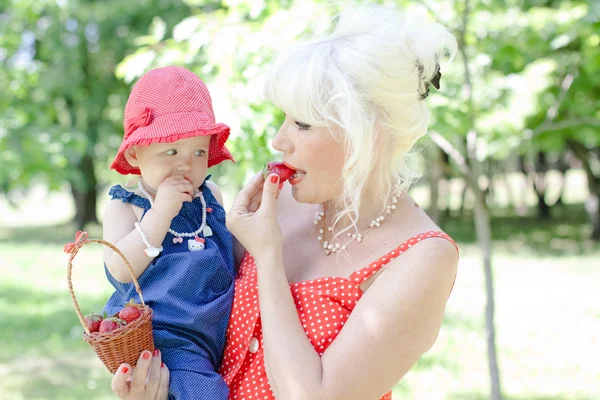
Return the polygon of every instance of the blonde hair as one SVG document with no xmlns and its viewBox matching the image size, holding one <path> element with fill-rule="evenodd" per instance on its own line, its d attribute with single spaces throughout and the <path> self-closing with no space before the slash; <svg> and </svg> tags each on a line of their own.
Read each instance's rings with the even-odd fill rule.
<svg viewBox="0 0 600 400">
<path fill-rule="evenodd" d="M 453 57 L 458 46 L 452 33 L 442 25 L 378 5 L 372 5 L 350 7 L 338 15 L 335 30 L 325 37 L 298 43 L 277 55 L 266 81 L 266 97 L 290 116 L 308 125 L 337 127 L 345 134 L 346 158 L 342 173 L 343 194 L 336 204 L 337 213 L 334 224 L 347 214 L 356 228 L 362 192 L 368 187 L 373 188 L 378 199 L 385 204 L 394 192 L 407 190 L 419 176 L 410 161 L 412 149 L 417 140 L 428 131 L 429 111 L 422 97 L 430 80 L 435 76 L 441 56 Z M 400 187 L 393 187 L 397 181 Z"/>
</svg>

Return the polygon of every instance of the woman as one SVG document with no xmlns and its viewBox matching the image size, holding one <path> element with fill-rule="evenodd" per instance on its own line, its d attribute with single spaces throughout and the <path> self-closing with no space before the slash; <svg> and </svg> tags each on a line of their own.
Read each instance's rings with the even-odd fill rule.
<svg viewBox="0 0 600 400">
<path fill-rule="evenodd" d="M 230 389 L 230 399 L 391 399 L 391 389 L 434 344 L 442 322 L 446 303 L 456 275 L 458 256 L 454 242 L 422 211 L 406 192 L 416 176 L 410 165 L 410 150 L 418 139 L 426 133 L 429 115 L 425 100 L 431 84 L 439 88 L 439 59 L 455 54 L 456 40 L 443 26 L 374 5 L 346 10 L 340 15 L 335 31 L 327 37 L 296 45 L 278 56 L 267 82 L 267 97 L 287 114 L 272 146 L 283 154 L 283 161 L 297 171 L 282 191 L 278 191 L 279 177 L 256 175 L 237 196 L 228 215 L 228 227 L 247 250 L 235 283 L 235 297 L 221 372 Z M 123 399 L 163 399 L 167 397 L 168 369 L 160 363 L 160 354 L 140 361 L 135 371 L 119 369 L 113 380 L 113 390 Z"/>
</svg>

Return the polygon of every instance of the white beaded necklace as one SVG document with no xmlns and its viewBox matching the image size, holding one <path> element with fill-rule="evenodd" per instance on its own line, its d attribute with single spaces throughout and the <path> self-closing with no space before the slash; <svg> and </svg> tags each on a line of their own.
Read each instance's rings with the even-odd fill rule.
<svg viewBox="0 0 600 400">
<path fill-rule="evenodd" d="M 381 213 L 375 219 L 371 221 L 369 228 L 368 228 L 361 232 L 351 233 L 349 231 L 346 235 L 349 239 L 345 244 L 341 245 L 339 242 L 335 243 L 331 242 L 324 240 L 325 231 L 322 227 L 318 231 L 317 239 L 320 244 L 321 242 L 326 256 L 336 252 L 346 250 L 348 245 L 355 241 L 361 244 L 365 235 L 372 230 L 380 227 L 382 223 L 386 222 L 386 217 L 391 217 L 396 209 L 396 204 L 398 200 L 397 194 L 391 196 L 391 202 L 386 205 L 386 209 Z M 319 226 L 319 222 L 325 217 L 326 208 L 323 204 L 323 210 L 316 213 L 315 215 L 314 224 Z M 333 233 L 333 226 L 327 227 L 327 231 Z M 394 187 L 397 191 L 399 184 L 395 184 Z"/>
<path fill-rule="evenodd" d="M 174 243 L 180 243 L 184 240 L 181 238 L 188 237 L 195 238 L 198 234 L 202 232 L 206 229 L 205 236 L 209 236 L 212 235 L 212 232 L 206 223 L 206 203 L 203 195 L 200 190 L 194 197 L 199 197 L 202 205 L 202 221 L 200 227 L 196 231 L 192 232 L 182 232 L 184 233 L 177 232 L 170 228 L 169 228 L 168 232 L 175 236 L 173 240 Z M 140 190 L 146 197 L 150 203 L 151 207 L 153 206 L 153 201 L 151 197 L 148 193 L 144 188 L 141 179 L 138 182 L 138 186 Z"/>
</svg>

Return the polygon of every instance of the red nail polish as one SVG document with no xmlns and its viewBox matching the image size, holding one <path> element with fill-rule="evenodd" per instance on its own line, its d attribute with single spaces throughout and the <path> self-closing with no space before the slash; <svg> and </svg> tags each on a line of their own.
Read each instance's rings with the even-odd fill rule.
<svg viewBox="0 0 600 400">
<path fill-rule="evenodd" d="M 143 355 L 143 359 L 146 360 L 148 360 L 149 359 L 151 355 L 149 351 L 145 351 Z"/>
<path fill-rule="evenodd" d="M 128 372 L 128 368 L 124 366 L 121 370 L 123 374 L 126 374 Z"/>
<path fill-rule="evenodd" d="M 279 178 L 278 175 L 274 174 L 275 175 L 272 175 L 270 179 L 271 183 L 277 183 Z"/>
<path fill-rule="evenodd" d="M 155 349 L 153 355 L 154 356 L 158 356 L 159 351 L 157 350 L 159 349 Z"/>
<path fill-rule="evenodd" d="M 206 212 L 210 213 L 211 211 L 212 213 L 212 208 L 208 207 L 206 208 Z"/>
<path fill-rule="evenodd" d="M 161 368 L 165 367 L 164 366 L 164 363 L 161 362 Z"/>
</svg>

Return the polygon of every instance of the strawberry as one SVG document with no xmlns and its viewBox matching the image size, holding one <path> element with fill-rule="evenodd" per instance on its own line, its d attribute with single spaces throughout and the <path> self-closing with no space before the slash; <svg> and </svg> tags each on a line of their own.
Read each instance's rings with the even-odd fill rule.
<svg viewBox="0 0 600 400">
<path fill-rule="evenodd" d="M 118 313 L 118 317 L 123 320 L 127 324 L 140 317 L 142 312 L 132 298 L 128 303 L 126 303 L 124 308 Z"/>
<path fill-rule="evenodd" d="M 103 318 L 100 314 L 94 313 L 92 313 L 85 316 L 84 319 L 85 324 L 90 333 L 99 331 L 101 323 L 103 319 Z"/>
<path fill-rule="evenodd" d="M 282 162 L 273 161 L 268 163 L 263 169 L 263 178 L 266 179 L 269 174 L 273 173 L 277 174 L 280 178 L 280 184 L 279 189 L 283 188 L 283 183 L 287 181 L 296 171 L 291 168 L 287 166 Z"/>
<path fill-rule="evenodd" d="M 119 328 L 125 325 L 126 323 L 122 319 L 115 317 L 110 317 L 112 318 L 107 318 L 102 321 L 99 330 L 100 333 L 103 333 L 110 332 Z"/>
</svg>

